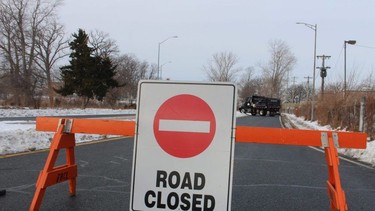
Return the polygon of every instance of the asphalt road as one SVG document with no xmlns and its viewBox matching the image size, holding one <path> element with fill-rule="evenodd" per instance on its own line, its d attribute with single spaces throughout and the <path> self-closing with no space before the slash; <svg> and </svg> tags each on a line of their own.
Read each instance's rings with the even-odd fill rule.
<svg viewBox="0 0 375 211">
<path fill-rule="evenodd" d="M 236 143 L 235 151 L 233 189 L 232 200 L 232 210 L 329 210 L 329 201 L 325 184 L 327 177 L 327 170 L 323 153 L 308 147 Z M 76 147 L 76 162 L 78 165 L 77 194 L 74 198 L 68 196 L 68 183 L 62 183 L 48 188 L 42 203 L 41 210 L 129 210 L 129 204 L 133 146 L 132 138 L 126 138 L 106 142 L 84 145 Z M 0 210 L 28 210 L 35 190 L 34 184 L 47 156 L 47 151 L 31 154 L 0 159 L 0 189 L 6 189 L 8 193 L 4 196 L 0 196 Z M 346 193 L 349 210 L 375 210 L 375 170 L 363 167 L 341 160 L 340 169 L 343 187 Z M 238 119 L 236 124 L 261 127 L 280 127 L 279 117 L 254 117 L 250 116 Z"/>
</svg>

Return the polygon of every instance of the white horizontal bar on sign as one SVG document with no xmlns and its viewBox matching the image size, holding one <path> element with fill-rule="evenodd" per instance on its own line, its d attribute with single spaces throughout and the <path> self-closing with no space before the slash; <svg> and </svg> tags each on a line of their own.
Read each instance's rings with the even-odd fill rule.
<svg viewBox="0 0 375 211">
<path fill-rule="evenodd" d="M 205 133 L 209 133 L 210 131 L 210 122 L 208 121 L 204 121 L 184 120 L 174 120 L 160 119 L 159 122 L 159 131 L 179 132 L 188 132 Z"/>
</svg>

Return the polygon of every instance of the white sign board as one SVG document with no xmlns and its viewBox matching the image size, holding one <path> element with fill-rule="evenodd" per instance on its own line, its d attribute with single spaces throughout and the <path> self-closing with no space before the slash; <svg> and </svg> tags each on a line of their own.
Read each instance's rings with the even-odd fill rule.
<svg viewBox="0 0 375 211">
<path fill-rule="evenodd" d="M 137 122 L 134 149 L 133 166 L 130 203 L 130 210 L 227 210 L 231 210 L 232 175 L 235 131 L 236 95 L 236 86 L 230 83 L 204 83 L 161 81 L 141 81 L 138 87 Z"/>
</svg>

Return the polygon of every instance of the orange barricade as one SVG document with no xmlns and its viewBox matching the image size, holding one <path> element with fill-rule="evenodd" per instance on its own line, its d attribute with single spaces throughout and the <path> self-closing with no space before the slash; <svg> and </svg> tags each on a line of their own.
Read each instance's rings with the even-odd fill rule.
<svg viewBox="0 0 375 211">
<path fill-rule="evenodd" d="M 33 200 L 31 205 L 30 210 L 38 210 L 47 187 L 69 180 L 69 191 L 71 196 L 74 196 L 76 191 L 76 187 L 77 167 L 75 163 L 74 151 L 75 143 L 75 138 L 73 133 L 68 133 L 67 129 L 70 121 L 62 119 L 58 125 L 57 131 L 54 136 L 51 143 L 50 150 L 47 160 L 43 169 L 40 173 L 36 185 L 36 189 Z M 66 163 L 67 164 L 55 167 L 54 166 L 60 149 L 66 149 Z"/>
<path fill-rule="evenodd" d="M 319 131 L 307 130 L 286 129 L 274 128 L 261 128 L 241 126 L 237 126 L 236 131 L 236 142 L 258 143 L 269 144 L 280 144 L 293 145 L 324 147 L 324 148 L 328 169 L 328 173 L 327 188 L 329 197 L 331 210 L 338 210 L 343 211 L 348 209 L 345 197 L 345 194 L 341 186 L 339 171 L 339 160 L 337 148 L 357 148 L 362 149 L 366 148 L 367 133 L 351 132 Z"/>
<path fill-rule="evenodd" d="M 36 121 L 36 131 L 42 131 L 55 132 L 55 134 L 50 147 L 50 151 L 44 167 L 40 174 L 36 186 L 36 190 L 29 210 L 39 210 L 45 190 L 49 186 L 69 180 L 69 191 L 71 196 L 75 196 L 76 188 L 77 166 L 75 165 L 74 154 L 75 140 L 74 133 L 97 134 L 119 135 L 128 136 L 134 136 L 136 124 L 132 121 L 107 120 L 89 119 L 62 119 L 50 117 L 38 117 Z M 269 128 L 262 128 L 242 126 L 236 126 L 236 142 L 274 144 L 279 144 L 309 146 L 324 147 L 328 169 L 329 177 L 327 181 L 327 188 L 330 201 L 331 210 L 347 210 L 347 206 L 344 192 L 341 186 L 339 171 L 338 167 L 339 163 L 338 153 L 336 148 L 366 148 L 367 138 L 367 134 L 363 133 L 347 132 L 321 131 Z M 61 166 L 55 167 L 54 166 L 59 150 L 66 148 L 66 164 Z"/>
</svg>

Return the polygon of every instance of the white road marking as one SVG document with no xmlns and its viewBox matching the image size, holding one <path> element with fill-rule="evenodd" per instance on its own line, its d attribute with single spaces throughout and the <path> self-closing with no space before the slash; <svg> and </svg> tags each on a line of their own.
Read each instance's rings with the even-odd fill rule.
<svg viewBox="0 0 375 211">
<path fill-rule="evenodd" d="M 356 161 L 351 160 L 347 158 L 343 157 L 339 155 L 339 158 L 346 161 L 356 165 L 364 167 L 368 169 L 374 170 L 374 168 L 372 168 L 372 167 L 361 163 Z M 311 147 L 311 145 L 309 148 L 319 151 L 323 153 L 325 153 L 323 149 L 315 147 Z"/>
<path fill-rule="evenodd" d="M 374 170 L 374 168 L 369 166 L 356 161 L 351 160 L 346 158 L 339 155 L 339 158 L 346 161 L 356 165 L 364 167 L 368 169 Z M 313 149 L 320 152 L 325 153 L 323 149 L 316 147 L 312 147 L 310 146 L 309 148 Z M 284 127 L 285 129 L 283 122 L 281 118 L 281 115 L 279 118 L 280 123 L 283 129 Z"/>
</svg>

